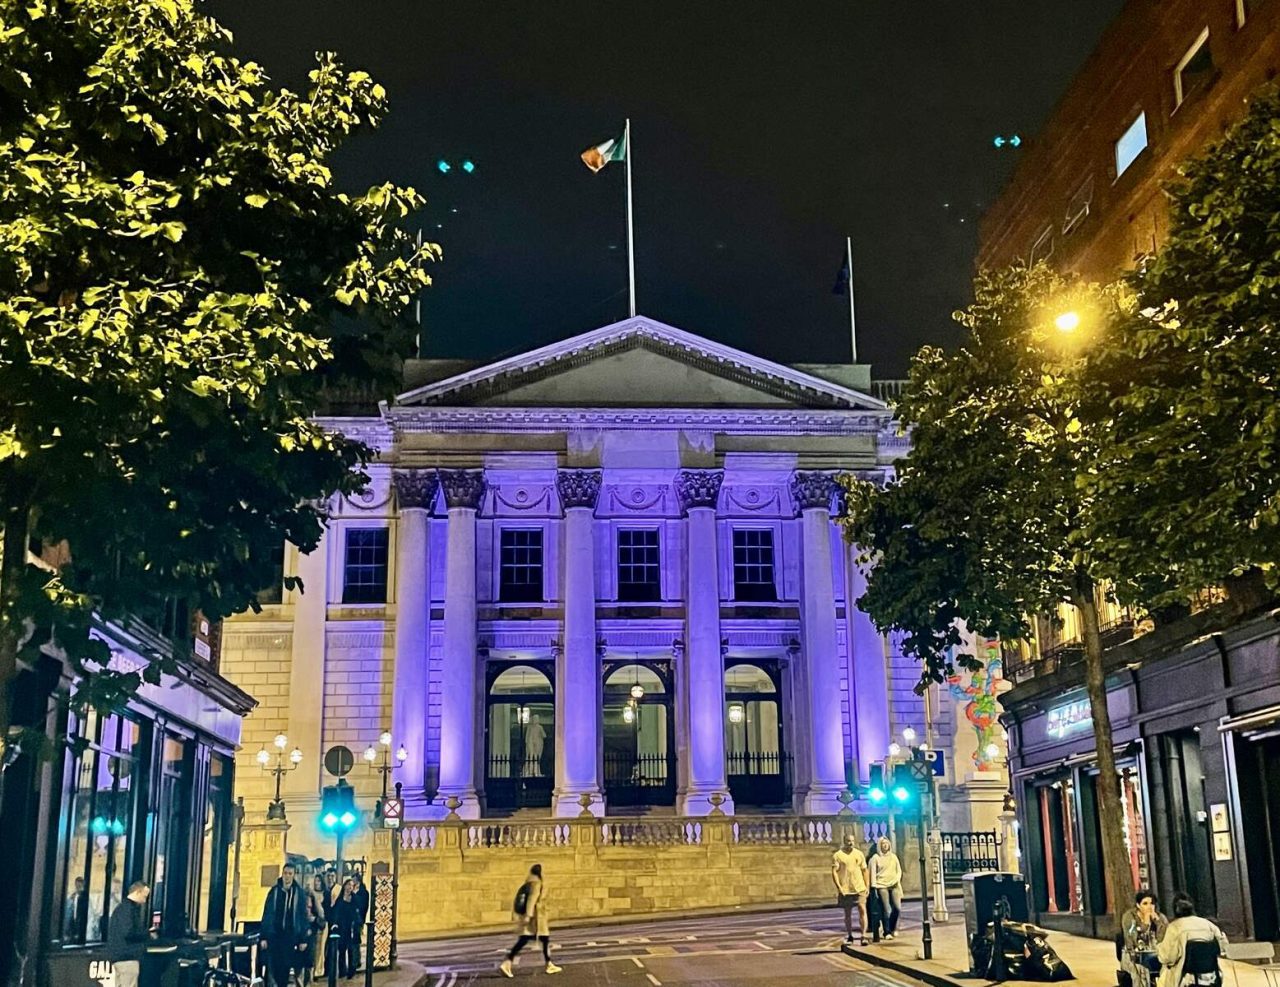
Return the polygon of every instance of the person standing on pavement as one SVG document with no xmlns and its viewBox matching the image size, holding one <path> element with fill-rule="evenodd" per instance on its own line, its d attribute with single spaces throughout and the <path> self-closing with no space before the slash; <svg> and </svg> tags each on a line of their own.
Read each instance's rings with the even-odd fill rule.
<svg viewBox="0 0 1280 987">
<path fill-rule="evenodd" d="M 323 977 L 323 958 L 327 920 L 327 913 L 323 880 L 320 874 L 316 872 L 311 879 L 311 886 L 307 901 L 310 935 L 305 964 L 303 980 L 307 984 L 314 978 Z"/>
<path fill-rule="evenodd" d="M 363 879 L 363 869 L 358 869 L 352 878 L 353 890 L 353 899 L 356 905 L 358 917 L 355 935 L 355 971 L 360 969 L 363 957 L 361 945 L 362 934 L 368 917 L 370 901 L 370 895 Z"/>
<path fill-rule="evenodd" d="M 337 959 L 339 976 L 350 979 L 356 973 L 356 955 L 358 947 L 359 913 L 359 906 L 355 896 L 355 885 L 351 878 L 342 883 L 340 896 L 330 910 L 331 923 L 338 936 Z"/>
<path fill-rule="evenodd" d="M 867 945 L 868 918 L 866 900 L 869 884 L 869 874 L 865 856 L 857 847 L 852 834 L 846 834 L 841 849 L 833 854 L 832 876 L 837 892 L 837 902 L 843 910 L 847 942 L 853 942 L 852 911 L 857 907 L 860 923 L 860 945 Z"/>
<path fill-rule="evenodd" d="M 150 893 L 150 887 L 143 881 L 135 881 L 129 888 L 125 898 L 110 915 L 107 932 L 107 947 L 113 965 L 116 987 L 138 987 L 142 957 L 146 949 L 146 944 L 150 937 L 149 927 L 144 911 L 144 906 Z"/>
<path fill-rule="evenodd" d="M 281 877 L 268 893 L 260 926 L 260 947 L 267 952 L 269 974 L 276 987 L 288 987 L 293 969 L 302 969 L 306 961 L 306 948 L 311 936 L 307 902 L 310 892 L 298 885 L 294 864 L 286 863 L 282 869 Z"/>
<path fill-rule="evenodd" d="M 894 940 L 900 913 L 902 869 L 901 863 L 888 838 L 882 836 L 877 843 L 877 853 L 870 859 L 869 872 L 871 892 L 878 899 L 885 940 Z"/>
<path fill-rule="evenodd" d="M 513 908 L 513 916 L 516 926 L 517 940 L 498 968 L 504 977 L 514 978 L 513 966 L 520 951 L 536 937 L 540 942 L 547 975 L 562 972 L 561 967 L 553 963 L 550 957 L 549 914 L 547 906 L 547 894 L 542 875 L 541 864 L 533 864 L 526 880 L 519 890 Z"/>
</svg>

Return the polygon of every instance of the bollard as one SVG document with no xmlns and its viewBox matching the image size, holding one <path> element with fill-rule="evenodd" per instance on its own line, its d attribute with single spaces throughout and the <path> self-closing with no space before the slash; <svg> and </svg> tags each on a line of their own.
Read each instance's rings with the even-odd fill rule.
<svg viewBox="0 0 1280 987">
<path fill-rule="evenodd" d="M 339 935 L 336 928 L 331 925 L 326 947 L 326 968 L 329 987 L 337 987 L 339 962 Z"/>
<path fill-rule="evenodd" d="M 371 918 L 366 924 L 365 935 L 365 972 L 364 981 L 365 987 L 373 987 L 374 947 L 374 922 Z"/>
</svg>

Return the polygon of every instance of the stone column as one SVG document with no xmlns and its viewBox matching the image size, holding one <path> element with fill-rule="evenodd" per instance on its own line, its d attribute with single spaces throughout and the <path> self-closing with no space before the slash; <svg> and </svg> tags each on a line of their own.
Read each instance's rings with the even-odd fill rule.
<svg viewBox="0 0 1280 987">
<path fill-rule="evenodd" d="M 856 546 L 846 546 L 846 621 L 851 671 L 851 707 L 854 711 L 855 758 L 860 778 L 867 779 L 870 763 L 886 758 L 891 737 L 888 694 L 888 677 L 883 639 L 868 615 L 857 606 L 857 600 L 866 592 L 867 573 L 857 560 L 862 551 Z"/>
<path fill-rule="evenodd" d="M 286 796 L 315 799 L 323 774 L 323 729 L 328 579 L 328 555 L 329 531 L 325 529 L 316 548 L 308 555 L 299 554 L 296 575 L 303 581 L 303 591 L 295 598 L 290 671 L 287 733 L 291 748 L 296 745 L 304 754 L 301 768 L 284 775 L 282 790 Z"/>
<path fill-rule="evenodd" d="M 590 470 L 561 470 L 557 475 L 557 488 L 565 516 L 563 583 L 564 626 L 563 645 L 556 662 L 556 771 L 553 810 L 557 817 L 577 817 L 582 810 L 581 796 L 588 795 L 593 799 L 589 810 L 596 815 L 604 815 L 599 772 L 601 738 L 598 727 L 602 699 L 601 666 L 597 659 L 595 607 L 594 511 L 601 485 L 601 472 Z"/>
<path fill-rule="evenodd" d="M 687 517 L 685 670 L 680 677 L 687 691 L 688 768 L 686 789 L 680 796 L 678 808 L 683 815 L 707 815 L 722 798 L 721 809 L 727 813 L 734 811 L 726 781 L 724 724 L 725 708 L 724 675 L 719 616 L 719 577 L 717 559 L 716 504 L 724 473 L 717 470 L 683 470 L 676 476 L 676 489 Z"/>
<path fill-rule="evenodd" d="M 394 745 L 404 745 L 409 755 L 398 776 L 409 802 L 421 801 L 425 794 L 430 596 L 428 553 L 429 517 L 437 493 L 438 477 L 433 469 L 394 470 L 393 481 L 399 510 L 396 545 L 396 600 L 395 657 L 391 730 Z"/>
<path fill-rule="evenodd" d="M 444 641 L 439 783 L 436 802 L 446 807 L 452 797 L 458 799 L 457 814 L 465 818 L 478 818 L 480 814 L 476 783 L 477 707 L 477 673 L 478 659 L 476 589 L 476 516 L 486 489 L 482 470 L 440 470 L 439 477 L 448 512 L 444 614 Z"/>
<path fill-rule="evenodd" d="M 843 722 L 841 708 L 834 583 L 832 563 L 830 505 L 836 489 L 833 477 L 821 472 L 796 472 L 791 479 L 791 491 L 801 516 L 802 561 L 801 588 L 801 613 L 804 661 L 809 692 L 809 786 L 803 798 L 803 813 L 815 815 L 832 815 L 842 808 L 837 796 L 845 789 Z"/>
</svg>

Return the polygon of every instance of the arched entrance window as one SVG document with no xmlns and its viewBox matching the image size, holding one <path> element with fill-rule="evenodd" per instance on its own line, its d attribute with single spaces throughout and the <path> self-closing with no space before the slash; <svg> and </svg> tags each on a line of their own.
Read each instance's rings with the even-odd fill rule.
<svg viewBox="0 0 1280 987">
<path fill-rule="evenodd" d="M 789 800 L 789 760 L 784 752 L 780 698 L 781 669 L 776 661 L 765 660 L 756 662 L 733 662 L 725 671 L 726 715 L 726 763 L 729 789 L 737 805 L 780 805 Z"/>
<path fill-rule="evenodd" d="M 604 777 L 607 801 L 610 806 L 674 805 L 676 777 L 671 667 L 669 662 L 607 662 L 604 667 Z"/>
<path fill-rule="evenodd" d="M 489 809 L 509 809 L 550 806 L 554 772 L 555 713 L 552 663 L 533 662 L 517 664 L 490 663 L 487 670 L 486 729 L 486 798 Z"/>
</svg>

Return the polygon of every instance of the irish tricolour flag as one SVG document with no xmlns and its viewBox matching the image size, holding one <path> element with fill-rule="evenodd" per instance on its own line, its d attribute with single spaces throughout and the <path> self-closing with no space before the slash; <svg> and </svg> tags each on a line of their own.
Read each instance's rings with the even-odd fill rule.
<svg viewBox="0 0 1280 987">
<path fill-rule="evenodd" d="M 592 172 L 597 172 L 611 162 L 626 160 L 627 153 L 626 130 L 618 138 L 608 140 L 601 144 L 588 149 L 581 154 L 581 159 Z"/>
</svg>

